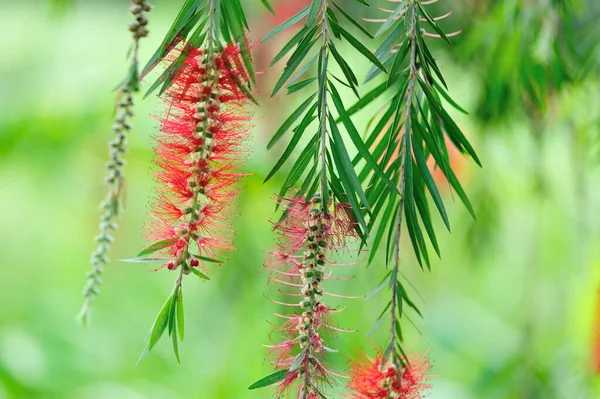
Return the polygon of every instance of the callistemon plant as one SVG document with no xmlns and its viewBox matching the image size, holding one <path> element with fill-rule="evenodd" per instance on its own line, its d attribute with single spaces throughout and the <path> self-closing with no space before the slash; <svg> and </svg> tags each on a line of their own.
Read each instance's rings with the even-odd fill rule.
<svg viewBox="0 0 600 399">
<path fill-rule="evenodd" d="M 318 398 L 323 384 L 329 382 L 329 377 L 335 374 L 327 368 L 325 354 L 334 350 L 328 347 L 324 339 L 333 332 L 341 330 L 332 324 L 330 314 L 340 311 L 330 308 L 325 301 L 325 297 L 332 294 L 326 291 L 322 284 L 328 279 L 333 278 L 331 270 L 337 266 L 333 259 L 336 252 L 344 249 L 347 239 L 356 237 L 353 223 L 349 220 L 346 206 L 339 204 L 331 204 L 327 213 L 323 210 L 324 205 L 318 192 L 312 199 L 294 198 L 281 200 L 286 207 L 287 217 L 275 225 L 275 230 L 278 234 L 277 248 L 271 252 L 265 265 L 271 272 L 270 280 L 283 286 L 282 294 L 297 299 L 297 303 L 287 304 L 298 309 L 293 315 L 275 314 L 286 321 L 278 329 L 283 339 L 270 347 L 273 365 L 284 377 L 279 383 L 279 394 L 294 390 L 298 398 Z"/>
<path fill-rule="evenodd" d="M 273 302 L 295 309 L 294 313 L 275 315 L 285 320 L 278 327 L 269 352 L 274 372 L 251 385 L 251 389 L 277 385 L 277 396 L 292 395 L 299 399 L 325 398 L 324 389 L 340 375 L 327 366 L 327 354 L 335 351 L 334 333 L 347 330 L 336 327 L 332 315 L 342 309 L 331 308 L 325 300 L 330 296 L 345 298 L 343 278 L 334 276 L 337 255 L 347 250 L 347 241 L 354 241 L 359 249 L 371 250 L 370 263 L 387 236 L 385 265 L 388 269 L 380 286 L 369 297 L 388 286 L 391 296 L 373 331 L 389 316 L 389 339 L 373 361 L 365 355 L 351 366 L 348 388 L 351 399 L 417 399 L 427 387 L 428 361 L 405 355 L 401 319 L 406 312 L 421 313 L 406 291 L 399 269 L 402 228 L 406 228 L 419 265 L 430 267 L 429 247 L 440 253 L 433 225 L 430 198 L 447 228 L 449 219 L 429 165 L 434 163 L 472 214 L 473 210 L 448 161 L 448 142 L 479 163 L 473 147 L 448 113 L 445 103 L 462 110 L 449 96 L 444 78 L 423 38 L 438 37 L 450 41 L 437 22 L 451 13 L 434 18 L 425 7 L 436 1 L 394 0 L 388 19 L 367 21 L 382 23 L 375 36 L 385 35 L 375 53 L 345 27 L 347 23 L 371 39 L 373 35 L 335 0 L 315 0 L 268 34 L 263 42 L 302 21 L 302 27 L 275 56 L 273 64 L 290 55 L 271 95 L 286 89 L 288 94 L 302 95 L 297 108 L 288 116 L 266 146 L 269 150 L 287 139 L 286 148 L 264 180 L 270 180 L 285 164 L 292 163 L 278 195 L 278 207 L 285 209 L 274 228 L 279 241 L 264 265 L 270 270 L 270 282 L 277 283 L 286 300 Z M 226 260 L 227 253 L 234 250 L 232 224 L 246 150 L 243 143 L 248 137 L 255 76 L 248 38 L 249 25 L 240 0 L 186 0 L 163 41 L 140 74 L 134 73 L 131 85 L 159 65 L 166 66 L 147 94 L 157 91 L 167 107 L 159 119 L 161 133 L 156 139 L 157 193 L 145 231 L 150 244 L 132 262 L 158 262 L 159 268 L 176 275 L 174 287 L 151 329 L 145 355 L 168 330 L 178 360 L 178 342 L 184 339 L 183 277 L 192 274 L 208 281 L 212 268 Z M 386 73 L 386 80 L 361 97 L 355 69 L 337 48 L 338 41 L 359 53 L 372 65 L 367 82 Z M 354 126 L 353 115 L 385 95 L 364 136 Z M 132 116 L 130 97 L 123 102 L 123 120 Z M 341 280 L 336 294 L 329 292 L 329 279 Z M 347 93 L 357 95 L 356 105 L 346 108 Z M 141 0 L 132 1 L 138 14 L 145 10 Z M 273 11 L 268 0 L 261 1 Z"/>
</svg>

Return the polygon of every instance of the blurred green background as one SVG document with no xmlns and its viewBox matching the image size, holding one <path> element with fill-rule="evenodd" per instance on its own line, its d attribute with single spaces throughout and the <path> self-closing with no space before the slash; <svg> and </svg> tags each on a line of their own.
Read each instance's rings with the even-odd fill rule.
<svg viewBox="0 0 600 399">
<path fill-rule="evenodd" d="M 257 113 L 247 170 L 253 172 L 240 199 L 236 244 L 239 249 L 209 283 L 190 278 L 185 282 L 187 323 L 181 366 L 176 363 L 168 342 L 161 342 L 141 364 L 136 365 L 147 331 L 171 289 L 175 275 L 164 270 L 153 274 L 146 265 L 118 262 L 134 256 L 144 244 L 141 234 L 151 192 L 152 137 L 157 131 L 153 115 L 161 112 L 155 96 L 138 102 L 134 130 L 129 141 L 126 212 L 122 218 L 90 327 L 84 329 L 75 323 L 97 224 L 99 203 L 105 195 L 103 178 L 115 93 L 111 91 L 126 71 L 128 1 L 60 1 L 58 7 L 42 1 L 0 2 L 0 241 L 0 398 L 272 398 L 273 390 L 248 391 L 246 386 L 271 371 L 263 344 L 269 344 L 278 307 L 264 297 L 278 297 L 262 267 L 265 251 L 273 245 L 269 219 L 275 217 L 273 197 L 286 172 L 267 184 L 261 184 L 281 148 L 267 154 L 264 148 L 267 139 L 300 98 L 262 98 L 263 107 Z M 476 146 L 485 167 L 477 170 L 470 161 L 455 157 L 455 166 L 477 211 L 476 222 L 446 189 L 453 231 L 447 235 L 437 223 L 442 259 L 434 259 L 431 272 L 420 271 L 408 242 L 404 245 L 402 267 L 425 318 L 407 313 L 414 325 L 405 324 L 407 346 L 415 353 L 427 352 L 433 362 L 431 399 L 600 398 L 598 337 L 600 333 L 600 169 L 599 160 L 600 80 L 593 45 L 598 39 L 598 6 L 592 1 L 574 3 L 575 17 L 566 20 L 553 1 L 445 1 L 438 10 L 456 9 L 447 29 L 465 28 L 452 49 L 433 43 L 452 95 L 471 115 L 455 115 Z M 342 371 L 363 350 L 372 356 L 385 339 L 386 327 L 366 337 L 387 299 L 385 291 L 371 300 L 342 300 L 349 308 L 336 319 L 340 327 L 360 330 L 353 334 L 341 334 L 327 345 L 340 349 L 329 357 L 334 370 Z M 355 280 L 329 283 L 332 291 L 349 295 L 369 294 L 386 272 L 381 256 L 372 264 L 354 266 Z M 150 37 L 142 42 L 142 63 L 152 54 L 181 4 L 177 1 L 156 0 L 150 19 Z M 257 40 L 277 23 L 256 0 L 247 1 Z M 257 64 L 264 71 L 281 40 L 256 47 Z M 570 58 L 572 66 L 585 68 L 571 80 L 555 72 L 557 63 Z M 557 43 L 572 34 L 575 45 L 570 54 L 555 58 Z M 258 83 L 264 93 L 270 92 L 278 71 L 267 70 Z M 346 1 L 353 15 L 382 16 L 375 6 L 364 11 Z M 357 126 L 365 127 L 374 110 L 357 115 Z M 283 13 L 299 5 L 292 0 L 279 2 Z M 358 63 L 356 73 L 363 76 L 369 65 Z M 354 102 L 351 93 L 345 93 L 347 106 Z"/>
</svg>

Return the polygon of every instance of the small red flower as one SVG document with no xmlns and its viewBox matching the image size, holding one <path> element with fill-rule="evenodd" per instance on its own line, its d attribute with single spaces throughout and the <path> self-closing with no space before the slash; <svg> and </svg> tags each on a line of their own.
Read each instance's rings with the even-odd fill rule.
<svg viewBox="0 0 600 399">
<path fill-rule="evenodd" d="M 355 362 L 351 368 L 351 379 L 348 386 L 354 392 L 348 396 L 351 399 L 418 399 L 423 398 L 423 392 L 431 387 L 427 382 L 430 365 L 426 359 L 420 358 L 412 359 L 406 367 L 398 366 L 384 359 L 381 354 L 374 359 L 365 358 L 364 360 Z"/>
<path fill-rule="evenodd" d="M 250 101 L 245 92 L 238 87 L 248 82 L 248 75 L 236 60 L 240 52 L 238 45 L 229 44 L 219 53 L 213 54 L 200 49 L 184 47 L 187 57 L 163 97 L 167 107 L 165 115 L 159 119 L 161 135 L 156 138 L 156 163 L 159 168 L 155 175 L 160 186 L 157 191 L 158 197 L 152 207 L 152 219 L 147 237 L 152 242 L 163 241 L 167 243 L 159 252 L 171 259 L 167 264 L 169 269 L 176 269 L 183 264 L 186 268 L 201 266 L 201 261 L 193 255 L 216 257 L 234 249 L 232 244 L 233 230 L 230 224 L 230 219 L 234 212 L 234 200 L 239 192 L 238 182 L 245 175 L 238 171 L 244 162 L 246 151 L 242 145 L 248 137 L 250 114 L 246 108 Z M 171 57 L 173 62 L 177 55 Z"/>
</svg>

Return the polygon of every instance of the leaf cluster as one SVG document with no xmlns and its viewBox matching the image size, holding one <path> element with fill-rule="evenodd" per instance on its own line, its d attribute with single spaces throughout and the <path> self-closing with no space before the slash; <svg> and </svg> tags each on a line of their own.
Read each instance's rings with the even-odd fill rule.
<svg viewBox="0 0 600 399">
<path fill-rule="evenodd" d="M 439 256 L 439 247 L 432 221 L 432 214 L 429 204 L 429 197 L 448 230 L 450 225 L 442 197 L 428 165 L 428 159 L 432 159 L 435 167 L 441 170 L 452 188 L 470 212 L 475 213 L 457 177 L 451 167 L 448 152 L 448 141 L 462 153 L 469 156 L 479 164 L 479 160 L 473 147 L 446 109 L 446 103 L 460 111 L 465 112 L 449 95 L 443 75 L 424 38 L 428 30 L 446 42 L 451 42 L 433 17 L 418 1 L 406 0 L 398 3 L 395 10 L 381 26 L 376 35 L 382 37 L 382 41 L 375 54 L 388 71 L 387 79 L 364 96 L 347 111 L 351 115 L 371 104 L 376 98 L 385 97 L 385 103 L 376 113 L 369 124 L 370 128 L 365 143 L 383 168 L 388 179 L 398 183 L 400 194 L 393 190 L 364 164 L 358 175 L 360 180 L 367 188 L 367 200 L 373 205 L 368 227 L 372 230 L 373 241 L 370 261 L 386 237 L 386 263 L 390 261 L 394 249 L 398 250 L 401 225 L 404 219 L 418 262 L 422 265 L 431 265 L 426 238 Z M 367 81 L 376 78 L 381 72 L 373 67 L 368 74 Z M 355 159 L 354 164 L 359 165 L 359 160 Z"/>
<path fill-rule="evenodd" d="M 240 55 L 229 61 L 235 65 L 243 65 L 251 78 L 248 84 L 240 83 L 240 87 L 251 97 L 250 86 L 254 81 L 255 73 L 249 47 L 248 33 L 249 25 L 240 0 L 186 0 L 160 45 L 141 72 L 142 77 L 146 75 L 164 60 L 173 49 L 180 45 L 183 49 L 174 59 L 170 60 L 166 68 L 159 77 L 150 87 L 145 96 L 149 95 L 159 88 L 159 95 L 169 88 L 173 79 L 183 64 L 190 48 L 202 48 L 208 51 L 219 52 L 226 43 L 236 43 L 241 47 Z"/>
<path fill-rule="evenodd" d="M 600 9 L 589 1 L 584 1 L 587 15 L 578 15 L 574 6 L 566 4 L 574 2 L 558 0 L 538 2 L 529 2 L 520 0 L 507 4 L 495 3 L 490 12 L 482 16 L 465 42 L 462 55 L 470 65 L 479 65 L 482 72 L 483 92 L 478 103 L 475 116 L 486 123 L 504 120 L 516 110 L 526 110 L 531 116 L 531 111 L 542 114 L 548 107 L 548 100 L 564 86 L 580 80 L 597 67 L 595 57 L 598 50 L 598 21 Z"/>
<path fill-rule="evenodd" d="M 293 195 L 311 198 L 318 192 L 322 194 L 324 204 L 328 204 L 331 195 L 337 202 L 350 203 L 357 224 L 357 230 L 362 237 L 366 237 L 367 225 L 365 215 L 369 213 L 371 207 L 359 180 L 338 124 L 340 120 L 360 158 L 394 191 L 395 186 L 387 177 L 362 140 L 346 109 L 339 91 L 339 85 L 349 88 L 358 96 L 358 80 L 351 67 L 338 50 L 337 43 L 343 40 L 384 72 L 385 68 L 372 52 L 365 47 L 354 35 L 341 26 L 341 20 L 348 21 L 365 34 L 371 36 L 356 20 L 333 0 L 315 0 L 311 4 L 270 32 L 263 40 L 267 40 L 303 20 L 303 27 L 288 41 L 274 58 L 272 64 L 278 62 L 289 54 L 285 67 L 274 88 L 272 95 L 277 94 L 284 86 L 289 94 L 310 91 L 308 95 L 283 123 L 268 143 L 267 148 L 272 148 L 286 133 L 291 132 L 286 148 L 266 178 L 267 181 L 284 165 L 289 161 L 303 138 L 308 144 L 302 149 L 294 162 L 279 194 L 283 197 L 296 188 Z M 340 69 L 341 75 L 334 74 L 331 69 L 334 64 Z M 311 67 L 316 64 L 317 68 L 316 74 L 311 73 Z M 367 5 L 364 1 L 355 0 L 360 4 Z"/>
</svg>

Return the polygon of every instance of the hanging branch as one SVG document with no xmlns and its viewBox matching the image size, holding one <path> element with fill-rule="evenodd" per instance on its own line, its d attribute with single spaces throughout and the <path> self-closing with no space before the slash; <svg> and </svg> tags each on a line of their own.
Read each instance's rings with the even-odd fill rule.
<svg viewBox="0 0 600 399">
<path fill-rule="evenodd" d="M 272 64 L 280 60 L 295 48 L 289 57 L 283 72 L 275 85 L 272 96 L 285 87 L 290 94 L 314 87 L 314 90 L 277 130 L 267 146 L 270 150 L 288 131 L 292 132 L 288 145 L 264 181 L 268 180 L 286 163 L 294 152 L 300 152 L 280 191 L 278 204 L 285 203 L 286 209 L 275 229 L 281 236 L 278 249 L 264 265 L 273 271 L 270 280 L 284 285 L 300 288 L 300 294 L 282 293 L 303 298 L 298 304 L 287 304 L 303 311 L 292 316 L 281 316 L 289 320 L 280 330 L 284 332 L 284 340 L 272 347 L 275 359 L 273 363 L 277 371 L 251 385 L 250 390 L 278 383 L 281 396 L 297 384 L 298 397 L 304 399 L 323 397 L 323 386 L 336 377 L 325 365 L 324 353 L 333 351 L 325 346 L 321 337 L 323 331 L 338 330 L 327 321 L 332 310 L 322 300 L 323 295 L 328 295 L 320 285 L 326 277 L 325 265 L 336 266 L 330 259 L 331 249 L 339 249 L 346 237 L 360 237 L 364 242 L 367 234 L 367 217 L 370 207 L 355 170 L 336 120 L 341 120 L 360 157 L 391 190 L 396 190 L 394 183 L 386 176 L 376 160 L 372 157 L 347 113 L 335 82 L 347 87 L 357 94 L 358 81 L 351 68 L 337 49 L 335 39 L 344 40 L 384 72 L 384 66 L 362 43 L 340 25 L 341 17 L 368 34 L 356 21 L 334 1 L 314 0 L 311 4 L 270 32 L 262 41 L 266 40 L 304 19 L 304 26 L 283 48 L 275 57 Z M 310 76 L 309 71 L 316 62 L 317 67 L 316 76 Z M 339 68 L 342 76 L 336 76 L 333 71 L 334 63 Z M 303 137 L 307 143 L 303 149 L 296 150 Z M 336 110 L 337 119 L 331 111 Z"/>
<path fill-rule="evenodd" d="M 85 301 L 77 318 L 84 326 L 90 322 L 92 304 L 99 293 L 99 287 L 102 282 L 101 276 L 104 272 L 103 266 L 109 263 L 107 255 L 113 241 L 112 232 L 117 229 L 116 219 L 122 212 L 122 201 L 124 181 L 123 172 L 125 161 L 122 157 L 126 150 L 127 135 L 132 128 L 131 121 L 133 117 L 134 95 L 139 89 L 138 64 L 138 55 L 140 39 L 148 35 L 147 25 L 148 21 L 145 14 L 151 10 L 151 6 L 144 0 L 131 0 L 130 12 L 135 18 L 134 22 L 129 24 L 133 42 L 130 50 L 129 63 L 129 70 L 125 78 L 119 85 L 116 106 L 116 114 L 113 127 L 114 139 L 109 142 L 109 161 L 106 165 L 109 174 L 105 179 L 108 186 L 108 192 L 106 200 L 101 203 L 102 213 L 99 226 L 100 232 L 95 238 L 98 247 L 93 253 L 90 261 L 92 268 L 87 274 L 87 283 L 83 291 Z"/>
<path fill-rule="evenodd" d="M 232 242 L 234 231 L 230 221 L 235 213 L 235 201 L 240 189 L 238 183 L 244 175 L 239 170 L 244 163 L 246 152 L 243 144 L 248 137 L 250 114 L 248 107 L 253 98 L 250 92 L 253 75 L 253 68 L 246 38 L 248 28 L 245 16 L 238 0 L 203 0 L 186 2 L 161 45 L 145 69 L 145 74 L 161 61 L 166 62 L 166 68 L 149 92 L 158 88 L 167 108 L 160 127 L 161 136 L 157 137 L 157 180 L 159 184 L 147 235 L 150 245 L 131 262 L 159 262 L 169 270 L 178 270 L 174 288 L 156 319 L 149 333 L 148 344 L 140 360 L 155 346 L 166 330 L 171 337 L 174 353 L 179 362 L 178 341 L 184 340 L 183 279 L 185 275 L 194 274 L 204 280 L 209 280 L 210 265 L 223 263 L 225 253 L 235 250 Z"/>
<path fill-rule="evenodd" d="M 426 193 L 430 195 L 440 216 L 449 231 L 450 226 L 445 207 L 426 160 L 431 157 L 469 211 L 473 214 L 472 206 L 450 166 L 446 138 L 462 153 L 470 156 L 479 164 L 477 156 L 470 143 L 446 111 L 441 99 L 462 111 L 447 93 L 446 83 L 423 37 L 438 37 L 449 43 L 448 38 L 460 32 L 445 34 L 436 22 L 447 17 L 450 13 L 434 18 L 424 8 L 425 2 L 414 0 L 400 1 L 387 19 L 373 21 L 382 23 L 377 35 L 387 34 L 375 53 L 389 71 L 386 81 L 371 91 L 348 111 L 352 115 L 380 96 L 389 93 L 390 97 L 382 110 L 382 115 L 369 134 L 366 144 L 372 148 L 374 157 L 383 165 L 385 173 L 398 183 L 399 196 L 377 179 L 366 167 L 359 175 L 362 182 L 368 181 L 367 199 L 373 204 L 369 228 L 375 227 L 370 262 L 386 235 L 386 265 L 391 259 L 392 267 L 372 296 L 387 285 L 391 292 L 391 298 L 372 331 L 381 325 L 389 314 L 390 337 L 384 351 L 374 360 L 356 364 L 349 387 L 360 393 L 357 398 L 413 397 L 428 386 L 424 382 L 428 365 L 424 359 L 409 359 L 402 346 L 403 337 L 400 320 L 408 307 L 420 315 L 420 311 L 410 298 L 400 279 L 399 265 L 402 225 L 406 226 L 419 265 L 431 266 L 425 235 L 439 257 L 439 249 Z M 373 67 L 367 76 L 370 81 L 380 73 Z M 385 386 L 378 397 L 373 392 L 373 386 Z"/>
</svg>

